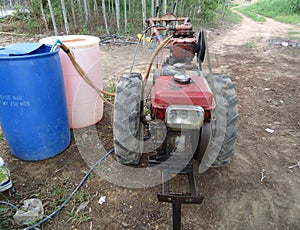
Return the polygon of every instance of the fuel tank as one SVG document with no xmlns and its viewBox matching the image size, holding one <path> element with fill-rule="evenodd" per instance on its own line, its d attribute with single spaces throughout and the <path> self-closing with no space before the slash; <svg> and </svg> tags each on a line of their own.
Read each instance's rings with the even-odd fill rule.
<svg viewBox="0 0 300 230">
<path fill-rule="evenodd" d="M 152 117 L 163 120 L 165 116 L 165 112 L 169 105 L 197 105 L 202 107 L 205 111 L 207 113 L 215 107 L 215 103 L 213 98 L 213 94 L 209 87 L 206 79 L 200 76 L 188 76 L 187 75 L 188 79 L 181 82 L 180 79 L 176 79 L 176 75 L 172 76 L 160 76 L 155 80 L 154 85 L 152 89 L 151 99 L 153 110 Z"/>
</svg>

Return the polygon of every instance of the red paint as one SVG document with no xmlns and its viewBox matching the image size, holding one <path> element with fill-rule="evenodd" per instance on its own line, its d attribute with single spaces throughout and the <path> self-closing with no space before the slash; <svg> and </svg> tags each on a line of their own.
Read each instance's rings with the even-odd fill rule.
<svg viewBox="0 0 300 230">
<path fill-rule="evenodd" d="M 182 84 L 174 81 L 172 76 L 160 76 L 156 80 L 152 90 L 151 100 L 153 108 L 153 116 L 158 119 L 164 120 L 165 115 L 165 111 L 169 105 L 197 105 L 202 107 L 205 111 L 209 111 L 215 107 L 215 103 L 213 97 L 213 95 L 206 81 L 203 77 L 197 76 L 192 76 L 190 84 Z M 210 114 L 206 112 L 206 118 L 209 118 Z"/>
</svg>

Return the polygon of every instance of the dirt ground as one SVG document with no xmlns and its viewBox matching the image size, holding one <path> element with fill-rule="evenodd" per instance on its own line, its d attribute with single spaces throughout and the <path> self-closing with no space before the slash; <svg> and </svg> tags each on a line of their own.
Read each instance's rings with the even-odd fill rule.
<svg viewBox="0 0 300 230">
<path fill-rule="evenodd" d="M 202 205 L 182 205 L 182 229 L 300 229 L 300 167 L 288 168 L 300 161 L 300 64 L 300 48 L 270 45 L 269 39 L 289 40 L 289 33 L 300 37 L 300 27 L 280 23 L 270 19 L 263 23 L 255 22 L 244 16 L 242 22 L 224 31 L 218 30 L 208 31 L 210 57 L 213 71 L 230 74 L 235 84 L 239 100 L 239 108 L 240 120 L 236 152 L 230 165 L 221 169 L 210 169 L 202 174 L 196 173 L 196 182 L 199 190 L 205 197 Z M 104 179 L 98 174 L 92 174 L 80 190 L 80 195 L 76 196 L 76 202 L 72 202 L 59 214 L 42 226 L 45 229 L 172 229 L 172 205 L 157 202 L 156 193 L 160 191 L 160 185 L 149 188 L 131 188 L 119 186 Z M 0 198 L 18 205 L 25 199 L 35 197 L 42 200 L 47 215 L 64 200 L 57 201 L 59 196 L 66 197 L 79 182 L 92 164 L 93 159 L 97 159 L 113 146 L 112 137 L 111 108 L 105 105 L 103 118 L 96 126 L 72 131 L 73 136 L 72 143 L 68 149 L 56 157 L 41 162 L 27 162 L 16 159 L 10 153 L 4 140 L 0 141 L 0 154 L 8 164 L 11 170 L 13 183 L 17 191 L 14 197 Z M 103 75 L 106 86 L 129 66 L 135 47 L 134 45 L 118 46 L 102 45 Z M 145 57 L 149 56 L 149 48 L 144 47 L 137 57 L 137 71 L 142 70 Z M 30 39 L 0 34 L 1 43 L 10 43 L 17 39 L 29 40 Z M 184 190 L 182 180 L 175 178 L 171 183 L 175 188 Z M 106 195 L 106 203 L 99 205 L 98 201 L 102 195 Z M 76 212 L 79 205 L 88 200 L 83 210 Z M 267 127 L 275 131 L 272 133 L 266 132 Z M 266 177 L 261 181 L 262 171 Z M 55 197 L 57 203 L 52 203 Z"/>
</svg>

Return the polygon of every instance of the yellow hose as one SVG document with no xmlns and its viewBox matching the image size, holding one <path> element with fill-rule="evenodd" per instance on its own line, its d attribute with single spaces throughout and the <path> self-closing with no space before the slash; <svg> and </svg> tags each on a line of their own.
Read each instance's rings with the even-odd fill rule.
<svg viewBox="0 0 300 230">
<path fill-rule="evenodd" d="M 103 97 L 103 94 L 110 96 L 115 96 L 115 94 L 113 93 L 107 92 L 100 89 L 91 81 L 84 71 L 76 61 L 74 58 L 74 57 L 66 45 L 62 44 L 60 45 L 59 45 L 62 49 L 68 56 L 75 68 L 79 74 L 86 82 L 88 84 L 94 89 L 101 98 L 103 101 L 112 106 L 113 106 L 113 104 Z"/>
<path fill-rule="evenodd" d="M 68 56 L 75 68 L 79 74 L 85 81 L 88 84 L 92 87 L 101 98 L 103 101 L 112 106 L 114 105 L 102 96 L 105 95 L 113 97 L 115 96 L 115 93 L 111 93 L 100 89 L 91 81 L 84 71 L 76 61 L 74 57 L 66 45 L 62 44 L 59 45 L 59 46 Z M 172 35 L 168 37 L 163 41 L 160 44 L 155 50 L 151 56 L 150 60 L 145 77 L 142 79 L 146 80 L 148 79 L 153 62 L 159 51 L 169 43 L 171 38 L 172 38 Z"/>
<path fill-rule="evenodd" d="M 145 77 L 144 76 L 144 80 L 147 80 L 149 76 L 151 68 L 155 58 L 160 50 L 168 44 L 173 35 L 171 35 L 164 40 L 160 44 L 155 50 L 151 56 L 149 65 L 148 66 Z"/>
</svg>

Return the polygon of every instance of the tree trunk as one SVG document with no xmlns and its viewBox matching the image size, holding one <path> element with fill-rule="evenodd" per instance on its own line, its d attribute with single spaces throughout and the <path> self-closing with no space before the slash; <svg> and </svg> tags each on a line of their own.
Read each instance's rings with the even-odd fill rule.
<svg viewBox="0 0 300 230">
<path fill-rule="evenodd" d="M 47 21 L 45 15 L 43 7 L 43 3 L 42 0 L 40 0 L 40 6 L 43 22 L 44 20 L 44 24 L 47 32 L 49 32 L 49 29 Z"/>
<path fill-rule="evenodd" d="M 98 14 L 98 9 L 97 0 L 94 0 L 94 4 L 93 8 L 94 12 L 94 17 L 97 18 Z"/>
<path fill-rule="evenodd" d="M 126 0 L 124 0 L 124 28 L 126 32 L 127 30 L 127 4 Z"/>
<path fill-rule="evenodd" d="M 109 10 L 110 8 L 110 14 L 115 14 L 114 9 L 114 3 L 115 5 L 114 0 L 109 0 L 110 5 Z"/>
<path fill-rule="evenodd" d="M 167 0 L 163 0 L 163 14 L 166 14 L 167 10 Z"/>
<path fill-rule="evenodd" d="M 154 17 L 154 9 L 155 11 L 154 6 L 154 0 L 151 0 L 151 17 Z"/>
<path fill-rule="evenodd" d="M 51 4 L 51 0 L 48 0 L 48 3 L 51 17 L 54 30 L 56 37 L 58 35 L 58 31 L 56 25 L 55 18 L 53 13 L 53 9 Z"/>
<path fill-rule="evenodd" d="M 85 19 L 88 24 L 89 18 L 88 5 L 88 1 L 87 3 L 88 0 L 83 0 L 84 4 L 85 18 Z"/>
<path fill-rule="evenodd" d="M 119 0 L 115 0 L 116 14 L 117 28 L 118 31 L 120 31 L 120 1 Z"/>
<path fill-rule="evenodd" d="M 108 23 L 107 22 L 106 11 L 105 0 L 102 0 L 102 12 L 104 20 L 105 25 L 106 33 L 109 34 Z"/>
<path fill-rule="evenodd" d="M 131 4 L 132 6 L 132 0 L 129 1 L 129 5 L 128 14 L 131 15 L 132 15 L 132 11 L 131 8 L 132 10 Z"/>
<path fill-rule="evenodd" d="M 67 18 L 67 14 L 65 6 L 65 4 L 64 0 L 61 0 L 61 4 L 63 13 L 63 17 L 65 26 L 66 34 L 70 34 L 70 31 L 68 22 Z"/>
<path fill-rule="evenodd" d="M 76 32 L 78 28 L 77 24 L 76 17 L 74 2 L 73 0 L 70 1 L 71 6 L 71 10 L 73 22 L 74 28 Z"/>
<path fill-rule="evenodd" d="M 182 15 L 179 15 L 183 17 L 184 15 L 184 6 L 185 2 L 182 0 L 181 0 L 180 7 L 181 11 L 180 9 L 180 14 Z"/>
<path fill-rule="evenodd" d="M 82 7 L 81 0 L 77 0 L 78 7 L 79 11 L 78 9 L 80 15 L 80 19 L 79 22 L 85 21 L 84 20 L 84 16 L 82 10 L 83 8 Z"/>
<path fill-rule="evenodd" d="M 143 25 L 143 30 L 145 29 L 147 25 L 146 22 L 146 0 L 142 0 L 142 11 Z M 145 45 L 145 37 L 147 36 L 144 36 L 143 41 L 143 45 Z"/>
</svg>

